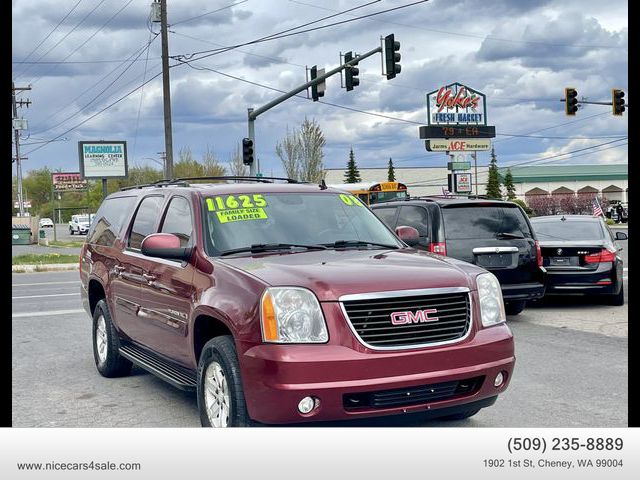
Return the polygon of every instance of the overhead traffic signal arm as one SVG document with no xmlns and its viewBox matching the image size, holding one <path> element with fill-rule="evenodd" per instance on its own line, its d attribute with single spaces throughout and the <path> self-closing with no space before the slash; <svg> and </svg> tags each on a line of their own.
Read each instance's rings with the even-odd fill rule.
<svg viewBox="0 0 640 480">
<path fill-rule="evenodd" d="M 575 116 L 578 109 L 578 101 L 577 96 L 578 94 L 576 88 L 567 87 L 569 88 L 565 88 L 565 109 L 566 115 Z"/>
</svg>

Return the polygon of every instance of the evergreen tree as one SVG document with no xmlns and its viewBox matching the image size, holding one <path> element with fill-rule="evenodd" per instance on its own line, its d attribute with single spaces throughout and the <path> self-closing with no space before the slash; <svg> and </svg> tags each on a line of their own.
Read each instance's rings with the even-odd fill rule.
<svg viewBox="0 0 640 480">
<path fill-rule="evenodd" d="M 345 175 L 344 174 L 345 179 L 344 183 L 357 183 L 361 181 L 361 178 L 356 164 L 355 157 L 353 150 L 351 147 L 349 155 L 349 160 L 347 164 L 347 169 Z"/>
<path fill-rule="evenodd" d="M 497 160 L 494 148 L 492 148 L 491 153 L 491 159 L 488 172 L 488 178 L 486 188 L 486 194 L 488 198 L 495 199 L 502 199 L 502 195 L 500 187 L 500 181 L 497 164 Z"/>
<path fill-rule="evenodd" d="M 391 158 L 389 159 L 388 168 L 388 180 L 389 182 L 393 182 L 396 180 L 394 166 Z"/>
<path fill-rule="evenodd" d="M 513 177 L 510 168 L 508 168 L 504 178 L 504 186 L 506 191 L 507 199 L 508 200 L 512 201 L 516 199 L 516 190 L 515 186 L 513 182 Z"/>
</svg>

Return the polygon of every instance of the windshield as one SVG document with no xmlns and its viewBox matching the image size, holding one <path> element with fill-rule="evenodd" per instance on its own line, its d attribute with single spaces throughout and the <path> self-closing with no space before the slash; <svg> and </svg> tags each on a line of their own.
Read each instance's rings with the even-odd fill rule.
<svg viewBox="0 0 640 480">
<path fill-rule="evenodd" d="M 479 206 L 475 207 L 466 207 L 442 208 L 444 218 L 446 235 L 447 239 L 495 239 L 499 233 L 527 238 L 532 237 L 529 227 L 522 213 L 518 208 L 497 206 Z"/>
<path fill-rule="evenodd" d="M 87 216 L 78 216 L 77 218 L 76 216 L 76 221 L 80 223 L 90 222 L 89 221 L 89 217 Z"/>
<path fill-rule="evenodd" d="M 603 232 L 599 221 L 558 221 L 549 222 L 532 222 L 533 227 L 539 240 L 543 241 L 564 240 L 602 240 L 603 236 Z"/>
<path fill-rule="evenodd" d="M 204 198 L 205 224 L 208 254 L 216 255 L 229 250 L 267 244 L 327 245 L 332 246 L 336 242 L 369 242 L 388 245 L 396 248 L 403 245 L 362 202 L 352 195 L 323 193 L 278 193 L 276 194 L 246 194 L 213 196 Z"/>
</svg>

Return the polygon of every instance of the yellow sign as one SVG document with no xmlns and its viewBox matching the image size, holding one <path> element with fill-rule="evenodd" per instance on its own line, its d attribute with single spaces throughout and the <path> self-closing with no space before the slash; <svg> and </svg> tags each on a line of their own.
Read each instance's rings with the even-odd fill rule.
<svg viewBox="0 0 640 480">
<path fill-rule="evenodd" d="M 340 194 L 339 196 L 343 203 L 349 206 L 363 206 L 362 202 L 356 197 L 352 195 Z"/>
<path fill-rule="evenodd" d="M 215 197 L 206 199 L 207 208 L 211 212 L 215 211 L 220 223 L 251 220 L 264 219 L 268 218 L 264 208 L 267 204 L 262 194 L 254 194 L 252 195 L 238 195 L 237 197 L 233 195 L 229 195 L 225 197 Z"/>
<path fill-rule="evenodd" d="M 221 223 L 225 223 L 239 221 L 256 220 L 269 218 L 263 208 L 240 208 L 242 209 L 225 210 L 216 212 L 218 218 Z"/>
</svg>

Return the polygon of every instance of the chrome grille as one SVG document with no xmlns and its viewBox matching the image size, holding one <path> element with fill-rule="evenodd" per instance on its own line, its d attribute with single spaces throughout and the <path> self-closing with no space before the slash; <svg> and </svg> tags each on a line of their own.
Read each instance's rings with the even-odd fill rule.
<svg viewBox="0 0 640 480">
<path fill-rule="evenodd" d="M 386 294 L 378 298 L 371 298 L 370 294 L 361 296 L 347 296 L 342 303 L 344 311 L 356 334 L 365 345 L 379 349 L 403 347 L 407 348 L 454 341 L 465 337 L 470 327 L 470 304 L 469 293 L 456 291 L 407 296 L 390 296 Z M 393 324 L 392 313 L 397 321 L 407 320 L 405 324 Z M 420 317 L 420 311 L 430 311 L 426 316 Z"/>
</svg>

